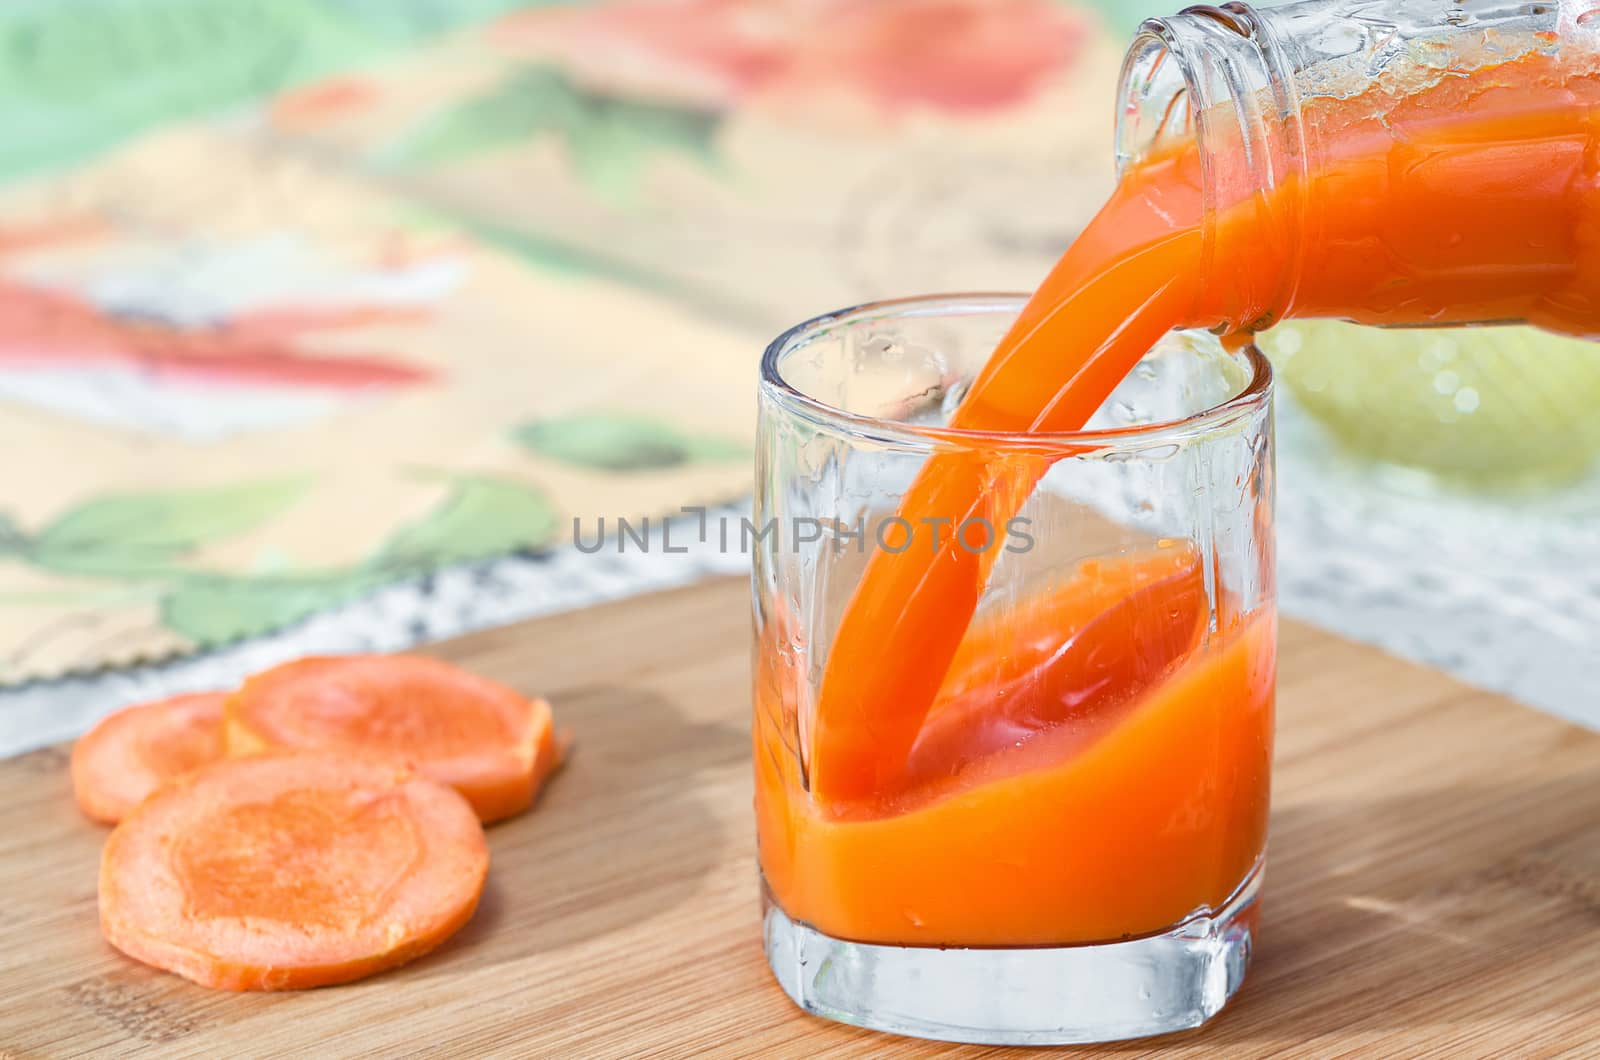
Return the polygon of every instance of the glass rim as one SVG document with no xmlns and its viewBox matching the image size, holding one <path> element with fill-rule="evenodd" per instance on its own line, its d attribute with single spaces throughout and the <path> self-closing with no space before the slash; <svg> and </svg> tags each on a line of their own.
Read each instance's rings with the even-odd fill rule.
<svg viewBox="0 0 1600 1060">
<path fill-rule="evenodd" d="M 1021 309 L 1030 296 L 1016 293 L 978 292 L 914 296 L 872 301 L 816 316 L 787 329 L 769 344 L 762 358 L 760 386 L 763 394 L 791 413 L 823 426 L 832 426 L 867 441 L 894 445 L 937 446 L 1060 453 L 1063 449 L 1079 452 L 1118 451 L 1204 436 L 1258 411 L 1270 402 L 1274 381 L 1272 365 L 1253 341 L 1235 352 L 1251 370 L 1251 377 L 1240 391 L 1221 402 L 1181 418 L 1131 426 L 1062 432 L 993 431 L 910 424 L 843 410 L 799 389 L 782 376 L 780 360 L 807 339 L 824 333 L 828 328 L 873 318 L 951 315 L 957 309 L 964 315 Z"/>
</svg>

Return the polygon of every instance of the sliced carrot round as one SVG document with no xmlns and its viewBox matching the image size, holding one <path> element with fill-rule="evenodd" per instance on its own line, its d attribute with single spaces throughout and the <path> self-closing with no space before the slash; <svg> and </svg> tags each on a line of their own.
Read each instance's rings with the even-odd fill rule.
<svg viewBox="0 0 1600 1060">
<path fill-rule="evenodd" d="M 296 989 L 349 981 L 404 963 L 434 948 L 469 920 L 483 891 L 489 855 L 480 823 L 462 796 L 399 763 L 381 759 L 295 752 L 220 761 L 169 783 L 133 811 L 111 834 L 103 851 L 99 889 L 100 928 L 110 944 L 132 957 L 210 987 L 237 990 Z"/>
<path fill-rule="evenodd" d="M 86 816 L 113 825 L 164 783 L 223 756 L 222 721 L 225 692 L 205 692 L 179 696 L 126 708 L 106 717 L 73 745 L 70 770 L 76 800 Z"/>
<path fill-rule="evenodd" d="M 399 655 L 358 655 L 303 659 L 268 670 L 248 680 L 225 704 L 226 750 L 235 756 L 278 747 L 382 754 L 411 764 L 424 774 L 458 789 L 485 823 L 517 814 L 531 805 L 544 780 L 561 758 L 549 705 L 434 658 Z"/>
</svg>

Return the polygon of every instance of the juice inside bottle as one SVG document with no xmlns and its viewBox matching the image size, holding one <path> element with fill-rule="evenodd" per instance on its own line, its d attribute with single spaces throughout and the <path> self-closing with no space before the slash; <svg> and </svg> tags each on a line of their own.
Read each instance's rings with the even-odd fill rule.
<svg viewBox="0 0 1600 1060">
<path fill-rule="evenodd" d="M 1126 172 L 1115 194 L 1040 287 L 950 420 L 956 428 L 1015 432 L 1078 430 L 1159 337 L 1181 326 L 1245 332 L 1291 315 L 1406 326 L 1523 321 L 1585 337 L 1600 334 L 1600 87 L 1592 52 L 1550 32 L 1499 37 L 1485 30 L 1468 67 L 1417 50 L 1384 73 L 1335 66 L 1298 85 L 1291 115 L 1266 114 L 1268 137 L 1220 157 L 1202 137 L 1171 135 Z M 1121 675 L 1130 702 L 1089 739 L 1056 737 L 1048 725 L 1031 732 L 1011 761 L 964 766 L 944 788 L 927 790 L 926 747 L 960 747 L 964 737 L 937 730 L 952 709 L 981 720 L 984 695 L 961 667 L 985 636 L 973 622 L 987 574 L 982 557 L 938 541 L 873 555 L 832 640 L 809 728 L 808 776 L 785 775 L 782 756 L 761 753 L 768 725 L 756 725 L 763 872 L 785 910 L 829 933 L 858 940 L 949 945 L 1063 944 L 1152 932 L 1226 899 L 1264 845 L 1273 640 L 1269 606 L 1230 624 L 1213 615 L 1204 637 L 1173 651 L 1169 665 Z M 980 457 L 933 457 L 901 501 L 901 515 L 955 518 L 990 504 Z M 1192 124 L 1222 128 L 1270 96 L 1271 83 L 1225 113 L 1194 112 Z M 1039 641 L 1069 636 L 1071 606 L 1039 606 Z M 1130 587 L 1093 600 L 1102 613 L 1142 606 Z M 985 726 L 973 722 L 967 758 L 985 760 Z M 782 697 L 783 676 L 763 672 L 757 697 Z M 1214 756 L 1188 753 L 1202 728 Z M 1167 585 L 1161 607 L 1181 591 L 1181 579 Z"/>
</svg>

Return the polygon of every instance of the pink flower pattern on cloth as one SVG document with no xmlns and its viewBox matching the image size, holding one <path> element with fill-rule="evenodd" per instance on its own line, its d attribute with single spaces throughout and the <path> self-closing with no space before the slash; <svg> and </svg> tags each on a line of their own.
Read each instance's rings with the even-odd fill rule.
<svg viewBox="0 0 1600 1060">
<path fill-rule="evenodd" d="M 507 17 L 494 30 L 496 41 L 527 54 L 558 59 L 581 74 L 614 82 L 621 78 L 634 90 L 691 94 L 695 102 L 726 105 L 750 101 L 801 103 L 821 93 L 846 91 L 891 112 L 923 106 L 946 112 L 980 114 L 1022 102 L 1050 74 L 1068 64 L 1091 32 L 1092 22 L 1079 10 L 1046 0 L 620 0 L 588 8 L 527 10 Z"/>
</svg>

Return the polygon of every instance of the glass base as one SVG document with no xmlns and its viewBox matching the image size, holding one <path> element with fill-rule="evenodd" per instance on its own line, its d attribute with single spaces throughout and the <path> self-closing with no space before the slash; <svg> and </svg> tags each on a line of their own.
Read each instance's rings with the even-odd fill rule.
<svg viewBox="0 0 1600 1060">
<path fill-rule="evenodd" d="M 764 886 L 764 944 L 770 967 L 785 992 L 803 1011 L 879 1031 L 941 1041 L 1001 1045 L 1059 1045 L 1103 1042 L 1157 1035 L 1197 1027 L 1218 1012 L 1241 985 L 1250 957 L 1257 916 L 1258 868 L 1217 915 L 1192 919 L 1166 933 L 1123 942 L 1062 947 L 948 949 L 864 944 L 835 939 L 787 916 Z"/>
</svg>

